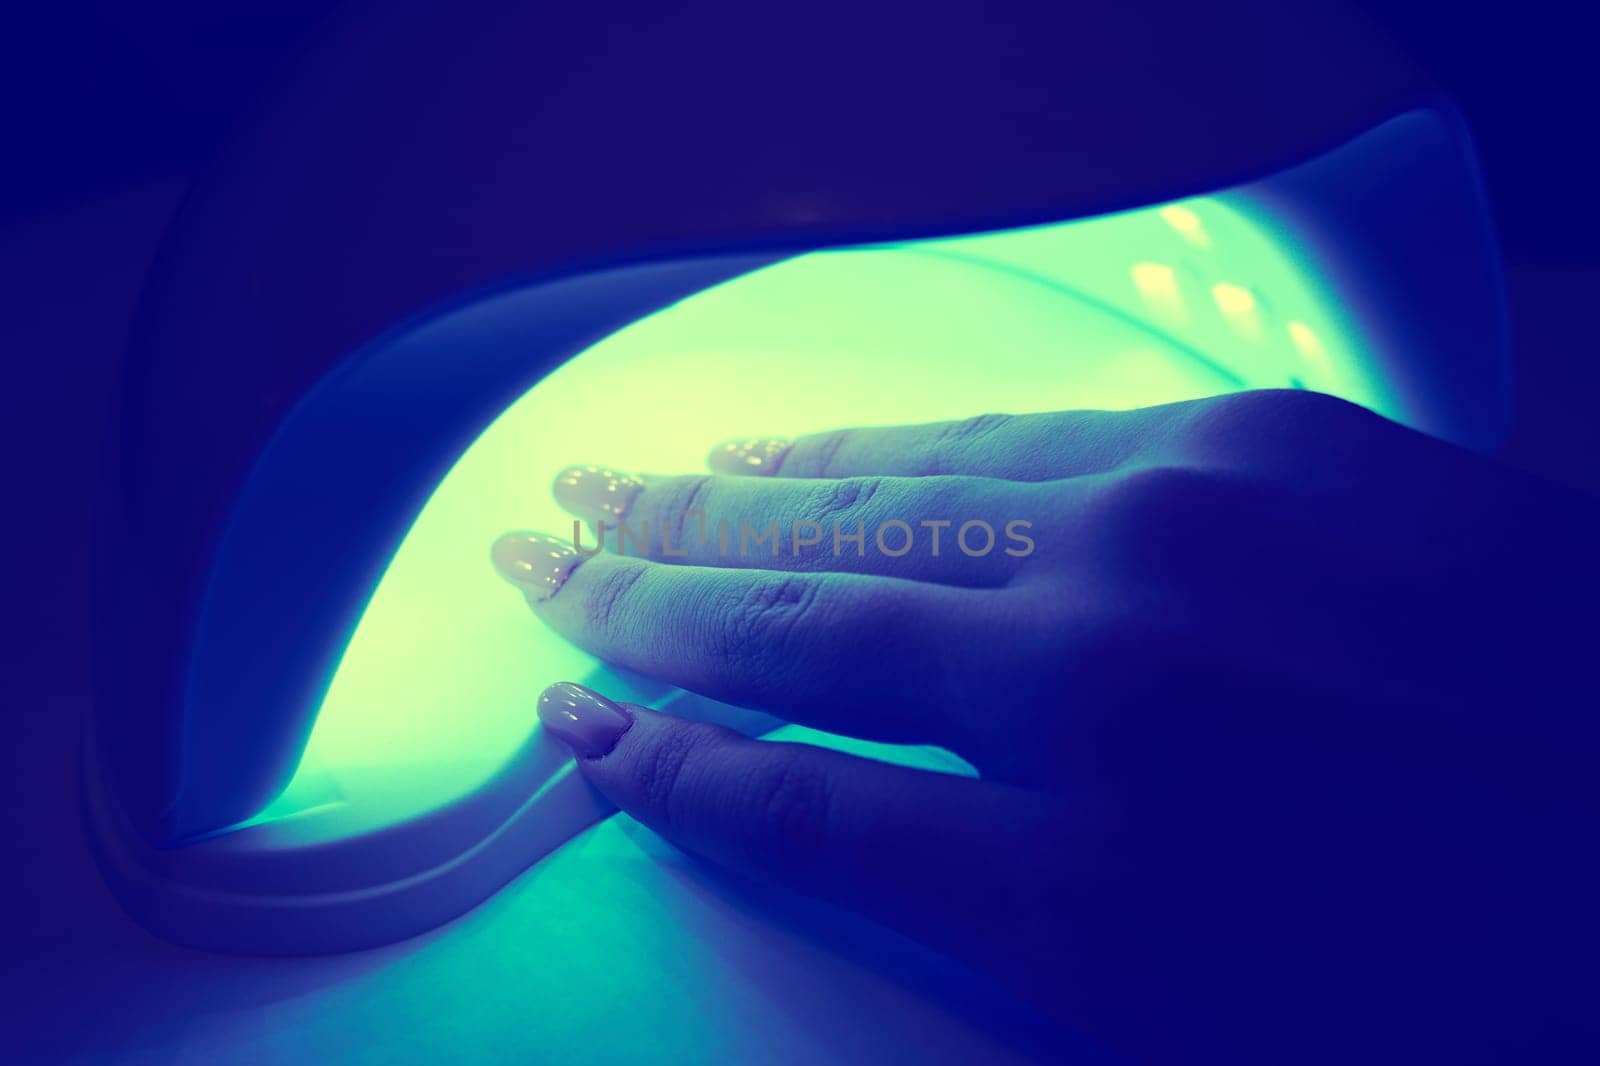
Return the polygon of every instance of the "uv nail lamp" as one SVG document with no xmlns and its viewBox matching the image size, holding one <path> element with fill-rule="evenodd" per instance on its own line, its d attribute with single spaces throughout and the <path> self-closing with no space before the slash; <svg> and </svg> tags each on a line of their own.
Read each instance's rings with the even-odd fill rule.
<svg viewBox="0 0 1600 1066">
<path fill-rule="evenodd" d="M 1092 4 L 1045 12 L 978 8 L 959 16 L 811 7 L 773 22 L 746 9 L 620 15 L 612 6 L 461 3 L 424 10 L 362 9 L 337 17 L 198 183 L 171 231 L 136 320 L 111 446 L 98 560 L 96 700 L 85 743 L 87 820 L 105 876 L 131 913 L 163 937 L 215 949 L 265 953 L 337 951 L 404 938 L 467 910 L 608 811 L 535 724 L 534 699 L 561 678 L 758 731 L 768 722 L 619 675 L 543 630 L 488 566 L 489 542 L 507 528 L 571 529 L 547 494 L 554 471 L 573 461 L 652 471 L 699 470 L 709 445 L 728 437 L 1077 407 L 1124 408 L 1264 386 L 1326 390 L 1468 447 L 1494 448 L 1506 422 L 1508 346 L 1498 262 L 1472 152 L 1459 120 L 1372 34 L 1337 10 L 1260 2 L 1230 9 Z M 943 767 L 939 752 L 893 756 Z"/>
</svg>

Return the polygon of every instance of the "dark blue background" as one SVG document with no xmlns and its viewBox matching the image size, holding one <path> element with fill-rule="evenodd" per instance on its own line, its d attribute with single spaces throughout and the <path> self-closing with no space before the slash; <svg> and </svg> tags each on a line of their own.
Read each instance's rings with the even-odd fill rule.
<svg viewBox="0 0 1600 1066">
<path fill-rule="evenodd" d="M 1600 379 L 1585 355 L 1582 307 L 1591 288 L 1585 269 L 1600 263 L 1600 215 L 1590 199 L 1600 173 L 1592 131 L 1598 94 L 1593 77 L 1593 28 L 1579 7 L 1547 0 L 1516 5 L 1448 5 L 1428 0 L 1351 0 L 1398 42 L 1462 107 L 1478 139 L 1508 261 L 1518 322 L 1523 410 L 1508 454 L 1571 479 L 1600 484 L 1591 460 L 1600 450 L 1600 431 L 1579 402 Z M 211 4 L 185 0 L 150 5 L 70 0 L 8 14 L 0 47 L 0 227 L 160 177 L 192 175 L 274 72 L 293 62 L 298 49 L 335 4 L 328 0 L 251 0 Z"/>
<path fill-rule="evenodd" d="M 0 837 L 8 851 L 0 862 L 0 951 L 22 942 L 61 945 L 61 960 L 76 958 L 76 944 L 134 936 L 98 880 L 80 840 L 74 759 L 87 686 L 88 533 L 95 457 L 127 321 L 160 232 L 228 125 L 334 7 L 324 0 L 230 3 L 109 4 L 67 2 L 7 16 L 0 40 L 0 403 L 5 609 L 0 642 Z M 1594 339 L 1594 296 L 1600 289 L 1600 172 L 1594 148 L 1593 36 L 1566 4 L 1534 3 L 1505 7 L 1361 1 L 1457 101 L 1477 134 L 1506 254 L 1517 337 L 1517 413 L 1506 457 L 1521 465 L 1600 491 L 1600 422 L 1591 408 L 1600 377 Z"/>
<path fill-rule="evenodd" d="M 228 123 L 336 5 L 330 0 L 256 0 L 208 3 L 185 0 L 150 5 L 67 1 L 9 14 L 0 41 L 0 84 L 6 164 L 0 171 L 0 224 L 155 175 L 191 172 L 205 157 Z M 1565 262 L 1594 262 L 1600 234 L 1600 213 L 1573 210 L 1593 188 L 1592 110 L 1595 103 L 1592 30 L 1571 4 L 1447 5 L 1419 0 L 1359 0 L 1356 5 L 1387 31 L 1463 106 L 1480 140 L 1508 254 Z"/>
</svg>

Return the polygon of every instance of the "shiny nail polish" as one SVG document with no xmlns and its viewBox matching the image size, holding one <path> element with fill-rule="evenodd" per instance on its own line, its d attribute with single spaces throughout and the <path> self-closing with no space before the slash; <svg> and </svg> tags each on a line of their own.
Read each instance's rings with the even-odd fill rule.
<svg viewBox="0 0 1600 1066">
<path fill-rule="evenodd" d="M 491 560 L 502 577 L 524 591 L 531 602 L 541 602 L 555 595 L 582 559 L 569 543 L 560 538 L 542 533 L 519 531 L 504 534 L 495 541 L 491 550 Z"/>
<path fill-rule="evenodd" d="M 766 475 L 772 473 L 793 443 L 787 438 L 745 438 L 728 441 L 716 446 L 708 456 L 707 463 L 713 472 L 734 475 Z"/>
<path fill-rule="evenodd" d="M 594 465 L 568 467 L 557 476 L 553 486 L 554 498 L 565 510 L 593 524 L 604 522 L 613 525 L 625 517 L 628 508 L 645 485 L 642 479 L 622 472 Z"/>
<path fill-rule="evenodd" d="M 633 723 L 633 718 L 624 708 L 588 688 L 569 682 L 560 682 L 550 686 L 541 694 L 538 704 L 538 715 L 545 728 L 573 749 L 579 758 L 596 758 L 609 754 Z"/>
</svg>

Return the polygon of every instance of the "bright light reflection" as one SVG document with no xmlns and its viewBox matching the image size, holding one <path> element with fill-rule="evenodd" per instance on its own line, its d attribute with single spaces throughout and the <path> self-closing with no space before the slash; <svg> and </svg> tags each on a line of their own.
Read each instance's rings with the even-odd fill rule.
<svg viewBox="0 0 1600 1066">
<path fill-rule="evenodd" d="M 1131 277 L 1147 308 L 1158 322 L 1168 325 L 1181 323 L 1185 318 L 1185 308 L 1174 269 L 1166 264 L 1148 263 L 1137 263 L 1130 270 Z"/>
<path fill-rule="evenodd" d="M 1316 333 L 1303 322 L 1291 321 L 1286 327 L 1290 338 L 1296 349 L 1320 377 L 1326 377 L 1332 373 L 1327 353 Z"/>
<path fill-rule="evenodd" d="M 1249 289 L 1231 283 L 1221 282 L 1213 286 L 1212 293 L 1215 304 L 1232 329 L 1241 336 L 1252 341 L 1261 340 L 1262 332 L 1256 299 Z"/>
<path fill-rule="evenodd" d="M 1157 215 L 1188 242 L 1198 248 L 1207 248 L 1211 246 L 1211 242 L 1200 216 L 1191 207 L 1174 204 L 1158 209 Z"/>
<path fill-rule="evenodd" d="M 420 814 L 479 787 L 535 729 L 534 700 L 550 681 L 603 679 L 614 696 L 659 702 L 662 692 L 604 676 L 598 663 L 543 629 L 488 565 L 489 542 L 509 528 L 564 532 L 571 524 L 549 495 L 550 480 L 564 465 L 593 462 L 629 472 L 698 471 L 713 443 L 739 436 L 791 435 L 839 426 L 921 422 L 984 412 L 1136 407 L 1298 380 L 1312 337 L 1328 372 L 1317 385 L 1384 410 L 1362 342 L 1311 269 L 1250 202 L 1223 196 L 1085 221 L 1001 233 L 808 254 L 724 283 L 616 332 L 560 368 L 499 416 L 450 470 L 411 528 L 357 626 L 326 695 L 294 782 L 262 818 L 343 803 L 363 806 L 365 825 Z M 1254 312 L 1252 290 L 1213 274 L 1222 271 L 1264 293 L 1293 326 L 1258 345 L 1240 346 L 1228 321 Z M 1193 313 L 1183 320 L 1152 312 L 1178 297 L 1177 275 L 1173 263 L 1211 292 L 1220 315 Z M 483 306 L 515 315 L 514 293 Z"/>
</svg>

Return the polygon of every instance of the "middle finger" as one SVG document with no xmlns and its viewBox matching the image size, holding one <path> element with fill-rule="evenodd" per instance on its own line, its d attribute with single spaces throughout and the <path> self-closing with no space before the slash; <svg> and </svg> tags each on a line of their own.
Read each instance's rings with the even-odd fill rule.
<svg viewBox="0 0 1600 1066">
<path fill-rule="evenodd" d="M 557 501 L 578 519 L 605 526 L 599 541 L 607 550 L 667 563 L 790 571 L 844 571 L 969 587 L 996 587 L 1008 583 L 1032 554 L 1044 500 L 1042 487 L 979 477 L 857 477 L 832 480 L 759 479 L 702 475 L 640 478 L 599 466 L 576 466 L 563 471 L 553 486 Z"/>
</svg>

